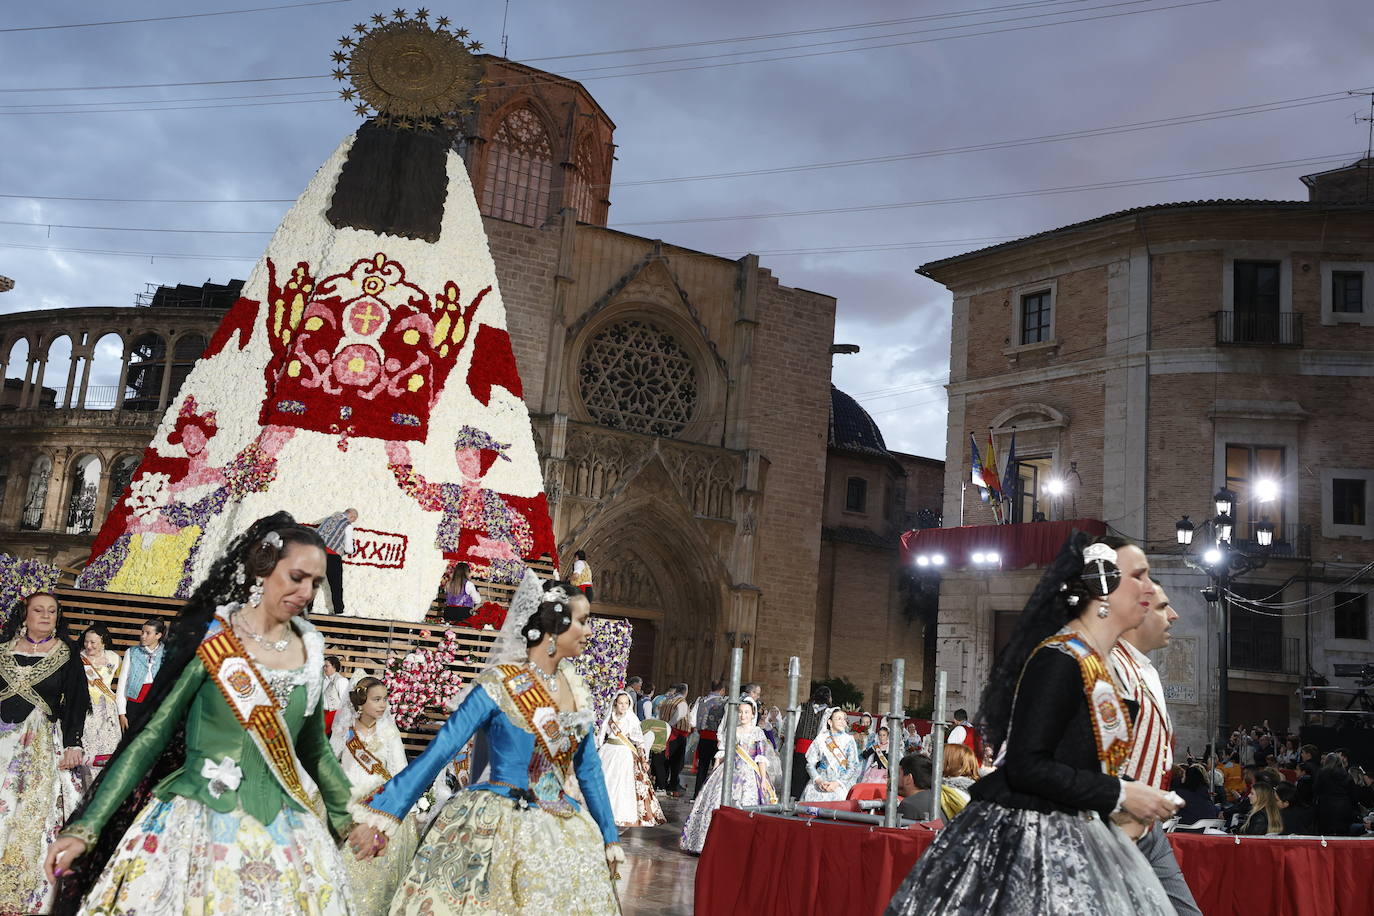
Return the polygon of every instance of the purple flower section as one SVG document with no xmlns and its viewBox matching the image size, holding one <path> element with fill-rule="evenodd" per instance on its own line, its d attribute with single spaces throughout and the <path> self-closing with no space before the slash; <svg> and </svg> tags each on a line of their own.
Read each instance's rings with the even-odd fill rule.
<svg viewBox="0 0 1374 916">
<path fill-rule="evenodd" d="M 33 559 L 19 559 L 6 555 L 0 555 L 0 613 L 6 621 L 17 610 L 22 599 L 36 592 L 51 590 L 55 587 L 59 576 L 59 570 L 57 566 Z"/>
<path fill-rule="evenodd" d="M 624 686 L 632 640 L 632 627 L 629 621 L 592 618 L 591 631 L 586 650 L 574 660 L 574 667 L 587 683 L 592 695 L 598 723 L 603 719 L 616 692 Z"/>
</svg>

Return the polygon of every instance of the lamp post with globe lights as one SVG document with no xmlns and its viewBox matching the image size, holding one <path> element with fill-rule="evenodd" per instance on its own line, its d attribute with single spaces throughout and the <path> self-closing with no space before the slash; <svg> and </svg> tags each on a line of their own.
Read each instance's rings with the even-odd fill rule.
<svg viewBox="0 0 1374 916">
<path fill-rule="evenodd" d="M 1267 518 L 1253 525 L 1254 540 L 1258 549 L 1257 553 L 1248 553 L 1235 547 L 1235 514 L 1238 494 L 1223 486 L 1213 497 L 1216 515 L 1198 526 L 1185 515 L 1175 525 L 1177 542 L 1186 553 L 1199 529 L 1211 529 L 1213 539 L 1197 560 L 1189 560 L 1189 564 L 1205 573 L 1211 584 L 1201 591 L 1204 599 L 1218 608 L 1220 617 L 1218 705 L 1218 749 L 1223 748 L 1229 739 L 1230 585 L 1236 578 L 1264 566 L 1273 543 L 1274 527 Z M 1264 487 L 1265 501 L 1278 497 L 1277 483 Z"/>
</svg>

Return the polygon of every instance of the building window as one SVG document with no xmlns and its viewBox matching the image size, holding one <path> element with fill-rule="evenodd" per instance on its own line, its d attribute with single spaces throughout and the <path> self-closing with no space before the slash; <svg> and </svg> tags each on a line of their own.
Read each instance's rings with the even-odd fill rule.
<svg viewBox="0 0 1374 916">
<path fill-rule="evenodd" d="M 570 185 L 568 204 L 576 210 L 578 221 L 590 223 L 605 223 L 600 214 L 599 201 L 605 197 L 606 189 L 597 162 L 593 140 L 589 135 L 578 143 L 569 179 Z"/>
<path fill-rule="evenodd" d="M 866 512 L 867 490 L 868 485 L 866 479 L 855 477 L 847 478 L 845 507 L 846 511 L 861 513 Z"/>
<path fill-rule="evenodd" d="M 1320 269 L 1322 323 L 1328 325 L 1350 323 L 1364 325 L 1374 325 L 1374 310 L 1366 302 L 1366 291 L 1370 285 L 1370 279 L 1374 274 L 1374 262 L 1321 262 Z"/>
<path fill-rule="evenodd" d="M 113 509 L 128 488 L 141 460 L 139 455 L 125 455 L 115 461 L 111 470 L 107 504 L 105 508 L 107 513 Z"/>
<path fill-rule="evenodd" d="M 72 474 L 71 490 L 68 499 L 66 521 L 66 532 L 70 534 L 83 534 L 90 533 L 94 526 L 97 497 L 102 471 L 101 461 L 96 455 L 86 455 L 75 464 Z"/>
<path fill-rule="evenodd" d="M 1339 525 L 1362 526 L 1366 525 L 1366 480 L 1362 478 L 1353 478 L 1333 477 L 1331 491 L 1332 524 Z"/>
<path fill-rule="evenodd" d="M 632 319 L 616 323 L 597 332 L 588 343 L 580 367 L 580 393 L 588 412 L 597 423 L 610 428 L 670 437 L 681 433 L 695 413 L 698 399 L 697 374 L 692 358 L 671 334 L 646 320 Z"/>
<path fill-rule="evenodd" d="M 1321 490 L 1321 536 L 1330 538 L 1349 537 L 1374 539 L 1374 513 L 1370 504 L 1371 495 L 1374 495 L 1374 470 L 1353 468 L 1319 468 L 1318 473 Z"/>
<path fill-rule="evenodd" d="M 1342 271 L 1332 271 L 1331 300 L 1331 311 L 1339 313 L 1360 313 L 1364 311 L 1363 287 L 1364 273 L 1360 271 Z"/>
<path fill-rule="evenodd" d="M 1233 603 L 1230 618 L 1230 651 L 1229 666 L 1233 668 L 1277 673 L 1285 671 L 1284 656 L 1283 620 L 1279 617 L 1256 613 L 1243 605 Z M 1241 597 L 1252 600 L 1265 600 L 1274 594 L 1274 585 L 1233 585 L 1232 590 Z"/>
<path fill-rule="evenodd" d="M 35 458 L 30 471 L 25 499 L 22 509 L 20 525 L 21 530 L 39 530 L 42 525 L 44 510 L 52 469 L 52 461 L 45 455 L 40 455 Z"/>
<path fill-rule="evenodd" d="M 1237 494 L 1237 504 L 1233 513 L 1236 524 L 1234 539 L 1238 541 L 1253 541 L 1253 524 L 1267 520 L 1275 525 L 1275 542 L 1286 541 L 1284 526 L 1284 504 L 1282 485 L 1284 479 L 1285 449 L 1281 447 L 1228 443 L 1226 447 L 1225 486 Z M 1270 484 L 1276 488 L 1273 493 L 1265 493 Z"/>
<path fill-rule="evenodd" d="M 551 144 L 548 134 L 538 116 L 529 108 L 519 108 L 505 117 L 491 140 L 483 186 L 483 211 L 491 216 L 531 226 L 540 225 L 548 216 L 552 183 L 553 163 Z"/>
<path fill-rule="evenodd" d="M 1230 317 L 1232 324 L 1229 336 L 1223 331 L 1224 342 L 1245 343 L 1286 343 L 1292 340 L 1291 328 L 1285 327 L 1281 318 L 1281 262 L 1235 260 L 1233 264 L 1232 313 Z"/>
<path fill-rule="evenodd" d="M 1020 344 L 1024 345 L 1051 341 L 1052 291 L 1047 289 L 1031 293 L 1023 294 L 1020 298 Z"/>
<path fill-rule="evenodd" d="M 1014 523 L 1030 522 L 1049 518 L 1050 495 L 1046 489 L 1051 473 L 1052 458 L 1048 456 L 1038 457 L 1017 457 L 1015 474 L 1011 478 L 1011 490 L 1003 493 L 1010 509 L 1010 521 Z"/>
<path fill-rule="evenodd" d="M 1335 631 L 1334 638 L 1341 639 L 1368 640 L 1369 636 L 1368 625 L 1368 593 L 1336 592 L 1333 601 Z"/>
</svg>

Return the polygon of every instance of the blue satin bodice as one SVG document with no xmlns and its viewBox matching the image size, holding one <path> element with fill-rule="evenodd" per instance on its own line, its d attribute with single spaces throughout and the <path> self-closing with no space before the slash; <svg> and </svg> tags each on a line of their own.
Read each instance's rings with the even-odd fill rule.
<svg viewBox="0 0 1374 916">
<path fill-rule="evenodd" d="M 485 731 L 489 745 L 489 778 L 468 788 L 505 795 L 523 794 L 532 797 L 537 805 L 557 814 L 559 809 L 581 810 L 575 801 L 561 793 L 561 782 L 537 765 L 536 736 L 525 727 L 498 669 L 490 669 L 478 678 L 471 692 L 443 725 L 427 749 L 381 788 L 366 806 L 402 820 L 421 795 L 431 786 L 437 776 L 479 730 Z M 570 738 L 575 744 L 571 760 L 583 798 L 606 843 L 618 842 L 618 836 L 595 743 L 585 724 L 573 730 Z M 565 663 L 565 678 L 588 704 L 591 699 L 577 674 Z M 532 769 L 537 783 L 531 786 Z"/>
</svg>

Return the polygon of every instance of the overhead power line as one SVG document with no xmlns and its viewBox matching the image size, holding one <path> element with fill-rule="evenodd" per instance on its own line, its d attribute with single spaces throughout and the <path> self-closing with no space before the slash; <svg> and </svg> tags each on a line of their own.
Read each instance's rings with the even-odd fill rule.
<svg viewBox="0 0 1374 916">
<path fill-rule="evenodd" d="M 1185 2 L 1136 10 L 1120 10 L 1096 16 L 1089 16 L 954 35 L 944 35 L 863 46 L 810 51 L 803 53 L 744 60 L 735 60 L 660 69 L 586 76 L 580 81 L 640 76 L 797 59 L 990 35 L 1130 16 L 1217 3 L 1222 0 L 1189 0 Z M 139 88 L 163 88 L 180 86 L 211 85 L 310 79 L 331 79 L 330 74 L 313 74 L 301 76 L 134 84 L 121 84 L 79 87 L 36 87 L 0 89 L 0 93 L 62 91 L 97 91 Z M 566 81 L 570 76 L 609 68 L 594 68 L 557 75 L 547 80 L 533 79 L 521 84 L 528 87 Z M 642 62 L 618 65 L 622 68 L 655 67 L 665 63 L 689 62 L 703 59 L 698 57 L 673 60 Z M 1155 0 L 1124 0 L 1120 2 L 1088 8 L 1083 12 L 1151 2 Z M 771 53 L 794 49 L 785 47 L 744 53 Z M 881 41 L 894 36 L 872 36 L 866 40 Z M 846 39 L 828 44 L 849 43 L 854 39 Z"/>
<path fill-rule="evenodd" d="M 64 24 L 57 24 L 0 28 L 0 33 L 27 32 L 149 23 L 163 21 L 204 18 L 245 14 L 259 12 L 277 11 L 290 9 L 352 2 L 352 0 L 310 0 L 302 2 L 244 9 L 150 17 L 133 19 Z"/>
<path fill-rule="evenodd" d="M 538 57 L 521 59 L 525 63 L 533 63 L 650 52 L 795 37 L 809 35 L 878 28 L 924 21 L 933 21 L 951 18 L 962 18 L 1011 10 L 1080 4 L 1088 0 L 1040 0 L 1030 2 L 901 18 L 816 28 L 669 44 Z"/>
<path fill-rule="evenodd" d="M 627 222 L 617 224 L 616 228 L 631 226 L 723 222 L 856 212 L 868 212 L 937 205 L 975 202 L 1097 190 L 1122 188 L 1203 178 L 1235 175 L 1344 161 L 1359 153 L 1344 153 L 1243 166 L 1229 167 L 1134 179 L 1123 179 L 1075 185 L 983 195 L 805 210 Z M 270 234 L 271 230 L 227 230 L 81 225 L 39 221 L 0 221 L 0 224 L 52 229 L 57 228 L 96 231 L 187 233 L 202 234 Z M 256 201 L 276 203 L 288 202 L 284 200 Z M 109 201 L 132 202 L 105 198 Z M 862 246 L 875 249 L 883 246 Z"/>
<path fill-rule="evenodd" d="M 619 222 L 616 227 L 627 227 L 726 222 L 903 209 L 939 205 L 1011 199 L 1099 190 L 1107 190 L 1161 183 L 1244 174 L 1302 166 L 1307 167 L 1347 160 L 1359 153 L 1346 153 L 1242 166 L 1176 173 L 1137 179 L 1125 179 L 1011 192 L 888 203 L 763 213 L 739 214 Z"/>
</svg>

